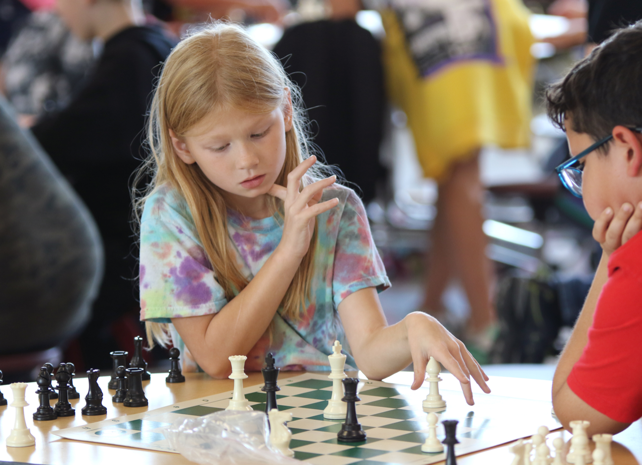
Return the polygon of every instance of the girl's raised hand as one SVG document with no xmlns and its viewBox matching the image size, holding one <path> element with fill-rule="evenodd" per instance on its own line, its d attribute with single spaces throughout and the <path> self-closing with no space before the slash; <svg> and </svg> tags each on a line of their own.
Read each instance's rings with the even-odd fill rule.
<svg viewBox="0 0 642 465">
<path fill-rule="evenodd" d="M 468 405 L 474 405 L 470 381 L 471 376 L 486 394 L 491 391 L 485 382 L 489 379 L 461 341 L 456 338 L 432 316 L 419 312 L 408 314 L 407 330 L 408 334 L 408 341 L 414 368 L 414 381 L 411 388 L 416 390 L 424 383 L 427 364 L 431 356 L 439 362 L 452 374 L 459 380 Z"/>
<path fill-rule="evenodd" d="M 283 235 L 279 246 L 287 247 L 287 253 L 302 259 L 308 251 L 314 228 L 316 216 L 329 210 L 339 204 L 339 200 L 335 198 L 319 203 L 322 197 L 323 189 L 333 184 L 336 180 L 336 176 L 323 179 L 307 186 L 299 191 L 301 180 L 307 171 L 317 160 L 315 156 L 310 156 L 288 174 L 286 187 L 275 184 L 271 187 L 268 193 L 284 201 L 284 222 Z"/>
</svg>

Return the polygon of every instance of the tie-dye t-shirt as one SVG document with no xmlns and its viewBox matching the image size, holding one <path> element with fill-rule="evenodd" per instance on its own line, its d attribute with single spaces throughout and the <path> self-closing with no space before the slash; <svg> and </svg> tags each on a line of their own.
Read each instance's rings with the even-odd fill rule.
<svg viewBox="0 0 642 465">
<path fill-rule="evenodd" d="M 324 189 L 323 201 L 337 197 L 340 201 L 336 207 L 317 217 L 318 241 L 315 258 L 315 270 L 311 283 L 311 298 L 298 321 L 292 321 L 282 316 L 280 308 L 274 317 L 271 336 L 266 332 L 247 356 L 246 371 L 257 371 L 263 368 L 265 355 L 273 351 L 277 366 L 284 370 L 329 369 L 327 356 L 331 354 L 334 341 L 339 340 L 348 356 L 346 364 L 356 368 L 337 310 L 341 301 L 360 288 L 375 287 L 379 292 L 390 286 L 383 264 L 372 239 L 366 214 L 361 201 L 351 189 L 339 185 Z M 215 314 L 228 303 L 196 232 L 192 216 L 184 199 L 174 188 L 164 185 L 157 189 L 146 201 L 141 223 L 140 279 L 141 320 L 168 323 L 175 318 Z M 256 220 L 228 209 L 228 234 L 235 246 L 237 264 L 247 278 L 251 279 L 263 265 L 278 245 L 282 236 L 282 221 L 277 216 Z M 182 351 L 183 371 L 199 371 L 198 366 L 171 324 L 172 342 Z"/>
</svg>

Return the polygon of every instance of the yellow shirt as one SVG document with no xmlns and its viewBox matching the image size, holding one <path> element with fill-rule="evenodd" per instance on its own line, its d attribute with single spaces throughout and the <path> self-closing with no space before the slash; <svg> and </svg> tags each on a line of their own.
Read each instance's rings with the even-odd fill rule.
<svg viewBox="0 0 642 465">
<path fill-rule="evenodd" d="M 523 147 L 529 144 L 531 110 L 533 59 L 529 50 L 533 42 L 528 22 L 528 10 L 517 0 L 474 0 L 442 2 L 438 0 L 427 0 L 422 3 L 423 13 L 398 9 L 381 12 L 387 36 L 384 42 L 384 64 L 390 98 L 406 113 L 415 140 L 418 157 L 426 176 L 439 179 L 444 177 L 453 161 L 466 157 L 482 146 L 492 144 L 505 148 Z"/>
</svg>

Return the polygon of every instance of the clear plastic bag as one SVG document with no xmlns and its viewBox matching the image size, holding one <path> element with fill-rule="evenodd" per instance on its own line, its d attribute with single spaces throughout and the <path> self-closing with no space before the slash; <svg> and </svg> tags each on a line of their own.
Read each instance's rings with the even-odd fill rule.
<svg viewBox="0 0 642 465">
<path fill-rule="evenodd" d="M 175 421 L 163 432 L 174 449 L 191 461 L 207 465 L 247 465 L 251 464 L 284 465 L 300 463 L 300 461 L 284 456 L 279 453 L 270 446 L 268 421 L 265 413 L 258 411 L 247 412 L 239 411 L 220 411 L 207 416 L 191 419 Z"/>
</svg>

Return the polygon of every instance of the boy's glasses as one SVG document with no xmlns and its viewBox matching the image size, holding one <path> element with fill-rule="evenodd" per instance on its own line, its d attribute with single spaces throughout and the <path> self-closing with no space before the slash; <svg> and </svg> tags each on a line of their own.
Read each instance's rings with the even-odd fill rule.
<svg viewBox="0 0 642 465">
<path fill-rule="evenodd" d="M 614 137 L 610 134 L 593 144 L 580 153 L 556 167 L 556 171 L 565 188 L 566 188 L 574 195 L 579 198 L 582 198 L 582 178 L 584 165 L 579 162 L 580 160 L 595 150 L 609 142 Z M 634 127 L 629 129 L 642 134 L 642 127 Z"/>
</svg>

